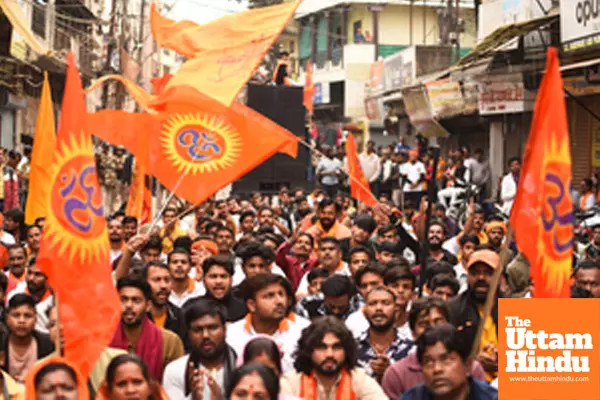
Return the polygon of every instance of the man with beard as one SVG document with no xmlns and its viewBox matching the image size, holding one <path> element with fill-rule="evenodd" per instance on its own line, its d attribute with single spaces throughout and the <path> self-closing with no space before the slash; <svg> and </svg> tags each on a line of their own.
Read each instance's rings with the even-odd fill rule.
<svg viewBox="0 0 600 400">
<path fill-rule="evenodd" d="M 375 257 L 372 251 L 363 246 L 356 246 L 351 249 L 348 256 L 349 262 L 349 266 L 352 276 L 356 278 L 357 272 L 362 268 L 366 267 L 371 262 L 375 261 Z"/>
<path fill-rule="evenodd" d="M 330 276 L 337 274 L 349 276 L 351 275 L 350 270 L 347 264 L 343 262 L 340 246 L 340 242 L 336 239 L 332 237 L 324 237 L 319 242 L 318 258 L 319 262 L 318 266 L 327 270 Z M 305 273 L 298 286 L 296 297 L 299 298 L 306 296 L 308 292 L 308 281 Z"/>
<path fill-rule="evenodd" d="M 184 310 L 202 299 L 209 299 L 223 306 L 227 312 L 226 315 L 227 322 L 234 322 L 243 318 L 247 312 L 246 307 L 243 302 L 232 294 L 233 263 L 230 257 L 219 255 L 205 259 L 202 266 L 203 270 L 203 281 L 206 291 L 206 295 L 202 298 L 197 300 L 193 300 L 184 305 Z"/>
<path fill-rule="evenodd" d="M 119 259 L 122 255 L 125 243 L 123 239 L 123 227 L 121 222 L 117 218 L 113 218 L 108 221 L 107 227 L 109 236 L 110 248 L 110 261 L 115 267 L 117 263 L 118 265 L 117 259 Z"/>
<path fill-rule="evenodd" d="M 384 399 L 385 395 L 378 383 L 361 368 L 357 367 L 357 347 L 356 342 L 342 321 L 334 317 L 323 317 L 313 323 L 303 331 L 294 356 L 294 371 L 286 374 L 281 378 L 281 394 L 292 396 L 300 396 L 307 399 L 315 400 L 338 399 L 379 400 Z M 306 395 L 310 392 L 314 393 L 310 398 Z"/>
<path fill-rule="evenodd" d="M 157 326 L 171 331 L 175 333 L 184 341 L 184 331 L 182 314 L 179 308 L 169 302 L 169 298 L 172 287 L 172 280 L 169 268 L 163 263 L 159 261 L 151 261 L 143 268 L 143 280 L 147 282 L 151 289 L 152 293 L 148 316 Z"/>
<path fill-rule="evenodd" d="M 337 220 L 342 207 L 338 205 L 331 199 L 329 198 L 325 198 L 319 202 L 317 209 L 317 215 L 318 219 L 316 223 L 306 231 L 310 234 L 317 240 L 326 237 L 333 237 L 339 240 L 350 238 L 352 235 L 350 229 L 341 224 Z"/>
<path fill-rule="evenodd" d="M 450 322 L 459 329 L 464 331 L 470 345 L 472 345 L 476 335 L 476 331 L 480 321 L 484 306 L 491 283 L 493 274 L 499 263 L 499 256 L 494 250 L 476 250 L 471 256 L 467 266 L 468 274 L 467 278 L 468 284 L 467 291 L 454 298 L 449 304 L 450 316 Z M 484 368 L 488 381 L 492 381 L 497 376 L 498 360 L 498 303 L 497 298 L 490 314 L 484 324 L 484 329 L 479 347 L 480 351 L 477 358 Z"/>
<path fill-rule="evenodd" d="M 7 301 L 9 301 L 16 295 L 22 293 L 28 294 L 35 300 L 37 319 L 35 329 L 43 333 L 48 333 L 47 326 L 48 319 L 46 311 L 48 310 L 53 303 L 53 296 L 48 285 L 46 276 L 39 268 L 36 264 L 36 260 L 34 257 L 29 264 L 24 282 L 20 283 L 7 297 Z"/>
<path fill-rule="evenodd" d="M 312 256 L 312 251 L 314 247 L 314 240 L 312 236 L 306 233 L 300 233 L 296 231 L 289 240 L 285 242 L 277 249 L 275 262 L 284 272 L 290 281 L 296 291 L 303 276 L 318 265 L 318 259 Z"/>
<path fill-rule="evenodd" d="M 453 254 L 458 254 L 460 247 L 460 239 L 463 235 L 470 234 L 476 235 L 481 245 L 488 244 L 488 237 L 484 230 L 485 218 L 485 214 L 483 209 L 480 205 L 476 204 L 471 199 L 471 203 L 467 207 L 467 218 L 465 222 L 463 231 L 456 236 L 447 240 L 443 245 L 444 249 L 448 250 Z"/>
<path fill-rule="evenodd" d="M 37 257 L 38 252 L 40 247 L 40 243 L 42 235 L 42 228 L 37 225 L 32 225 L 27 228 L 27 250 L 28 260 Z"/>
<path fill-rule="evenodd" d="M 188 300 L 199 297 L 205 294 L 205 289 L 201 283 L 197 282 L 189 276 L 191 268 L 191 255 L 184 249 L 180 248 L 176 248 L 168 255 L 168 267 L 171 274 L 172 284 L 172 289 L 168 300 L 177 307 L 181 308 Z"/>
<path fill-rule="evenodd" d="M 267 206 L 262 206 L 257 213 L 257 217 L 259 228 L 265 227 L 269 227 L 273 229 L 274 233 L 281 234 L 287 236 L 290 232 L 286 226 L 280 222 L 279 218 L 276 216 L 271 208 Z"/>
<path fill-rule="evenodd" d="M 235 240 L 239 240 L 244 236 L 253 232 L 256 226 L 256 215 L 254 211 L 249 210 L 243 211 L 240 215 L 239 224 L 240 222 L 240 231 Z"/>
<path fill-rule="evenodd" d="M 192 377 L 202 369 L 209 372 L 223 393 L 231 373 L 236 365 L 236 352 L 225 343 L 226 331 L 226 311 L 220 304 L 208 299 L 201 299 L 196 301 L 186 310 L 185 317 L 190 354 L 184 356 L 172 362 L 166 366 L 162 382 L 163 387 L 171 399 L 193 399 L 191 390 L 192 384 Z M 203 374 L 203 399 L 211 399 L 211 390 L 208 384 L 206 374 Z"/>
<path fill-rule="evenodd" d="M 507 229 L 506 224 L 501 218 L 497 217 L 489 221 L 485 226 L 485 232 L 487 236 L 489 246 L 495 251 L 499 254 L 502 249 L 503 244 Z M 507 265 L 514 257 L 514 253 L 511 249 L 507 249 L 508 253 L 508 257 L 506 263 Z"/>
<path fill-rule="evenodd" d="M 303 195 L 295 198 L 294 202 L 295 204 L 295 210 L 291 216 L 294 227 L 295 226 L 299 225 L 304 218 L 311 213 L 311 208 L 308 199 Z"/>
<path fill-rule="evenodd" d="M 429 248 L 429 257 L 439 262 L 442 261 L 448 263 L 453 266 L 457 264 L 458 260 L 453 254 L 446 250 L 442 248 L 442 246 L 446 238 L 446 229 L 443 223 L 439 221 L 433 221 L 430 225 L 428 236 Z"/>
<path fill-rule="evenodd" d="M 419 338 L 417 342 L 417 357 L 423 373 L 424 383 L 413 387 L 402 396 L 402 400 L 444 399 L 453 400 L 465 399 L 494 400 L 498 399 L 498 391 L 486 383 L 471 377 L 472 365 L 469 355 L 470 348 L 464 345 L 462 338 L 463 333 L 452 326 L 444 324 L 427 329 Z"/>
<path fill-rule="evenodd" d="M 17 244 L 15 245 L 7 246 L 8 262 L 8 266 L 7 279 L 8 277 L 7 295 L 18 286 L 18 285 L 26 280 L 26 269 L 27 265 L 25 249 L 21 245 Z"/>
<path fill-rule="evenodd" d="M 137 354 L 144 361 L 153 380 L 161 381 L 164 367 L 174 360 L 184 355 L 184 350 L 182 342 L 176 334 L 168 330 L 163 329 L 155 325 L 147 316 L 148 304 L 152 296 L 152 291 L 146 282 L 129 277 L 123 277 L 117 283 L 117 290 L 120 298 L 122 309 L 121 321 L 118 325 L 109 347 L 122 349 Z"/>
<path fill-rule="evenodd" d="M 367 293 L 364 313 L 369 324 L 369 328 L 358 339 L 358 365 L 363 368 L 370 375 L 380 382 L 388 366 L 407 356 L 409 351 L 413 347 L 413 342 L 400 336 L 395 327 L 396 305 L 396 295 L 392 290 L 379 285 Z"/>
<path fill-rule="evenodd" d="M 234 231 L 230 228 L 226 226 L 220 226 L 215 233 L 215 242 L 221 255 L 230 256 L 232 255 L 232 249 L 235 243 L 235 236 Z"/>
<path fill-rule="evenodd" d="M 259 334 L 270 335 L 282 347 L 283 353 L 282 367 L 284 372 L 291 370 L 292 364 L 292 356 L 301 333 L 301 328 L 295 323 L 291 323 L 287 318 L 289 299 L 284 286 L 281 282 L 282 277 L 272 274 L 260 274 L 245 280 L 242 286 L 242 292 L 246 306 L 249 311 L 245 318 L 230 325 L 227 330 L 227 343 L 240 355 L 246 343 L 252 338 Z"/>
<path fill-rule="evenodd" d="M 134 236 L 138 233 L 138 221 L 136 217 L 130 216 L 125 216 L 123 219 L 122 223 L 123 227 L 123 237 L 125 242 L 127 242 Z"/>
</svg>

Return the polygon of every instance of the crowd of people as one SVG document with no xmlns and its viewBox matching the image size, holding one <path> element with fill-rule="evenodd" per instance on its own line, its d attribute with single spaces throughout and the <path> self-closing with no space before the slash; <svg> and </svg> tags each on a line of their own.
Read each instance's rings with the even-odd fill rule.
<svg viewBox="0 0 600 400">
<path fill-rule="evenodd" d="M 357 203 L 345 193 L 343 164 L 331 148 L 324 147 L 325 157 L 316 164 L 317 187 L 309 193 L 284 187 L 272 196 L 257 192 L 245 197 L 214 198 L 188 211 L 190 206 L 173 199 L 166 207 L 156 229 L 150 231 L 133 217 L 117 212 L 107 220 L 112 274 L 123 312 L 114 336 L 89 377 L 82 377 L 74 367 L 56 356 L 62 345 L 60 324 L 51 286 L 36 264 L 45 218 L 40 218 L 32 225 L 25 225 L 23 212 L 18 206 L 3 213 L 0 254 L 5 274 L 0 274 L 2 377 L 5 398 L 17 398 L 26 387 L 40 399 L 80 399 L 88 392 L 97 399 L 306 399 L 304 400 L 497 399 L 498 347 L 497 300 L 488 319 L 480 321 L 495 269 L 502 268 L 501 285 L 496 297 L 527 298 L 535 294 L 535 283 L 530 280 L 529 264 L 512 241 L 506 244 L 507 224 L 505 217 L 486 210 L 473 200 L 468 202 L 464 224 L 449 218 L 442 200 L 433 205 L 433 217 L 427 225 L 427 178 L 432 172 L 428 153 L 399 146 L 382 148 L 379 156 L 371 142 L 360 158 L 366 176 L 381 203 L 373 209 Z M 572 297 L 600 297 L 600 226 L 594 228 L 591 241 L 574 258 Z M 472 158 L 463 151 L 453 153 L 438 170 L 440 189 L 451 188 L 460 181 L 489 183 L 489 168 L 477 150 Z M 518 160 L 511 160 L 511 172 L 502 180 L 502 205 L 508 207 L 511 200 L 508 179 L 518 180 Z M 479 323 L 484 324 L 480 342 L 474 343 Z M 508 261 L 501 266 L 499 254 L 506 247 Z M 443 192 L 451 203 L 453 192 Z"/>
</svg>

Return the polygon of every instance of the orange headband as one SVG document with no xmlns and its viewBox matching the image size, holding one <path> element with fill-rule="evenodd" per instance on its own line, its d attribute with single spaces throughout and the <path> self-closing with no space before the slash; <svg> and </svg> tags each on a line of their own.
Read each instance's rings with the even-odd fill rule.
<svg viewBox="0 0 600 400">
<path fill-rule="evenodd" d="M 505 233 L 506 235 L 507 229 L 505 222 L 496 221 L 492 221 L 488 223 L 487 223 L 485 228 L 485 232 L 488 233 L 495 229 L 499 228 L 502 229 L 504 235 Z"/>
<path fill-rule="evenodd" d="M 192 250 L 195 250 L 200 248 L 203 247 L 213 255 L 217 255 L 219 253 L 218 248 L 215 242 L 208 240 L 198 240 L 192 244 Z"/>
</svg>

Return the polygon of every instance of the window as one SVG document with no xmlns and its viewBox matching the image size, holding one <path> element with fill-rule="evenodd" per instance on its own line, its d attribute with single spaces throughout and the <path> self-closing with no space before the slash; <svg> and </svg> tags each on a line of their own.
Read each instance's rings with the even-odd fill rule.
<svg viewBox="0 0 600 400">
<path fill-rule="evenodd" d="M 295 51 L 295 41 L 293 40 L 291 40 L 289 46 L 289 52 L 292 53 Z"/>
</svg>

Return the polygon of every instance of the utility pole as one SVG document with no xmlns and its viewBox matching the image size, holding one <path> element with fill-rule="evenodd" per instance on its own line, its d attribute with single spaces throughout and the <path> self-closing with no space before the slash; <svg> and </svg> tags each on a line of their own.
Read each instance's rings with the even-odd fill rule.
<svg viewBox="0 0 600 400">
<path fill-rule="evenodd" d="M 122 6 L 121 29 L 119 43 L 119 61 L 120 73 L 123 73 L 123 60 L 121 56 L 121 53 L 124 49 L 126 52 L 125 45 L 127 35 L 128 25 L 128 0 L 122 0 Z M 122 107 L 125 95 L 125 89 L 122 84 L 118 83 L 116 97 L 116 109 L 121 109 Z"/>
<path fill-rule="evenodd" d="M 117 0 L 111 0 L 111 11 L 110 24 L 108 36 L 107 52 L 104 70 L 104 74 L 109 73 L 111 66 L 112 55 L 114 51 L 115 45 L 114 35 L 115 33 Z M 107 108 L 108 104 L 108 95 L 109 85 L 108 83 L 103 86 L 102 101 L 102 108 Z"/>
</svg>

